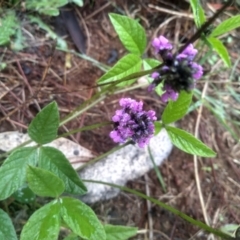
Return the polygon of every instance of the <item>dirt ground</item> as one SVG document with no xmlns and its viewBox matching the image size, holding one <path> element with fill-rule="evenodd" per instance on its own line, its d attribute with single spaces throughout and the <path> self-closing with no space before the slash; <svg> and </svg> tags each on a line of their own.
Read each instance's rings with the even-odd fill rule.
<svg viewBox="0 0 240 240">
<path fill-rule="evenodd" d="M 44 31 L 40 29 L 35 25 L 30 25 L 26 19 L 22 16 L 22 24 L 28 43 L 28 47 L 18 52 L 3 48 L 0 49 L 2 61 L 7 63 L 7 67 L 0 74 L 1 85 L 6 87 L 10 90 L 0 98 L 0 132 L 16 130 L 26 132 L 27 126 L 31 120 L 41 108 L 51 101 L 56 100 L 60 108 L 60 112 L 62 117 L 93 95 L 96 89 L 90 87 L 95 85 L 97 80 L 103 73 L 99 68 L 92 63 L 72 54 L 55 49 L 48 73 L 43 82 L 41 79 L 52 55 L 53 41 L 46 36 Z M 83 8 L 74 10 L 86 39 L 86 43 L 79 46 L 74 45 L 72 38 L 67 35 L 66 39 L 70 49 L 84 49 L 90 57 L 104 64 L 111 66 L 126 53 L 111 25 L 108 16 L 110 12 L 120 13 L 137 18 L 146 30 L 149 42 L 155 36 L 163 34 L 175 44 L 184 43 L 188 37 L 194 32 L 193 20 L 189 14 L 189 6 L 187 1 L 176 1 L 172 0 L 167 3 L 159 0 L 129 1 L 114 1 L 100 0 L 93 3 L 87 1 Z M 198 172 L 204 200 L 204 208 L 211 226 L 218 228 L 231 223 L 240 224 L 240 147 L 238 143 L 207 108 L 203 108 L 202 112 L 195 110 L 189 114 L 177 124 L 184 129 L 194 134 L 197 119 L 200 113 L 201 118 L 198 133 L 200 139 L 218 153 L 217 157 L 212 159 L 198 159 Z M 136 226 L 142 231 L 135 239 L 151 239 L 150 234 L 154 234 L 152 239 L 174 240 L 197 239 L 210 239 L 207 234 L 170 213 L 133 195 L 122 192 L 117 198 L 108 201 L 95 204 L 93 208 L 101 220 L 106 223 Z M 141 191 L 175 207 L 179 210 L 198 220 L 205 221 L 196 184 L 195 177 L 193 156 L 184 153 L 175 148 L 171 155 L 160 168 L 162 174 L 167 187 L 167 192 L 163 191 L 158 182 L 156 175 L 153 171 L 139 179 L 128 183 L 128 187 Z M 77 128 L 110 119 L 117 106 L 119 97 L 130 95 L 142 100 L 147 108 L 156 110 L 159 115 L 163 111 L 164 105 L 155 94 L 147 95 L 145 89 L 138 89 L 131 92 L 114 95 L 66 125 L 61 131 Z M 98 155 L 111 149 L 115 145 L 108 136 L 110 128 L 107 127 L 73 135 L 71 139 L 88 148 Z M 216 88 L 220 90 L 225 88 L 230 71 L 219 72 L 223 65 L 218 63 L 217 67 L 206 65 L 207 72 L 212 70 L 207 91 L 207 95 L 214 97 Z M 240 51 L 239 44 L 230 43 L 228 47 L 233 62 L 237 61 Z M 229 104 L 229 107 L 239 109 L 239 103 L 228 96 L 222 99 L 222 103 Z M 220 1 L 215 1 L 205 6 L 208 14 L 220 5 Z M 45 19 L 54 26 L 56 31 L 63 30 L 56 19 Z M 200 90 L 206 87 L 206 77 L 197 86 Z M 149 45 L 146 56 L 153 56 L 153 51 Z M 239 65 L 235 70 L 234 76 L 240 73 Z M 223 81 L 214 88 L 214 82 L 219 80 Z M 239 121 L 239 117 L 233 116 L 234 121 Z M 238 129 L 234 128 L 235 133 L 239 136 Z M 237 13 L 231 8 L 232 13 Z M 231 120 L 231 108 L 229 114 Z"/>
</svg>

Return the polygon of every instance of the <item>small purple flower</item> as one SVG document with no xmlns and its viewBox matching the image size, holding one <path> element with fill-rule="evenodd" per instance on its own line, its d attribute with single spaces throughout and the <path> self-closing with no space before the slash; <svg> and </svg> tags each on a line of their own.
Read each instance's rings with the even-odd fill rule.
<svg viewBox="0 0 240 240">
<path fill-rule="evenodd" d="M 160 74 L 158 72 L 153 72 L 151 75 L 151 79 L 152 77 L 155 81 L 158 77 L 159 79 Z M 148 86 L 148 91 L 151 92 L 155 89 L 156 85 L 157 84 L 153 83 Z"/>
<path fill-rule="evenodd" d="M 186 59 L 186 58 L 190 61 L 192 61 L 198 52 L 197 49 L 196 50 L 193 46 L 193 44 L 189 44 L 179 55 L 178 53 L 177 59 Z"/>
<path fill-rule="evenodd" d="M 152 45 L 155 49 L 156 53 L 160 52 L 158 51 L 168 50 L 172 50 L 173 46 L 172 45 L 168 40 L 168 39 L 163 36 L 159 36 L 158 38 L 154 38 L 153 42 L 152 40 Z"/>
<path fill-rule="evenodd" d="M 193 70 L 193 75 L 192 73 L 193 78 L 197 80 L 201 78 L 203 74 L 203 70 L 202 66 L 194 62 L 191 64 L 191 66 Z"/>
<path fill-rule="evenodd" d="M 110 132 L 110 136 L 113 140 L 115 142 L 119 143 L 123 143 L 125 141 L 122 136 L 117 132 L 119 131 L 114 131 L 116 130 Z"/>
<path fill-rule="evenodd" d="M 150 110 L 151 111 L 146 111 L 142 110 L 143 102 L 138 102 L 130 98 L 121 98 L 119 103 L 122 109 L 116 111 L 114 116 L 111 118 L 114 123 L 114 130 L 110 132 L 110 136 L 114 142 L 123 143 L 127 140 L 131 138 L 135 142 L 137 143 L 139 147 L 143 147 L 148 144 L 150 139 L 154 134 L 154 123 L 157 119 L 154 111 Z"/>
<path fill-rule="evenodd" d="M 176 101 L 179 95 L 179 93 L 174 91 L 169 85 L 164 85 L 164 90 L 166 91 L 162 94 L 161 99 L 163 102 L 167 102 L 169 99 L 173 99 L 171 100 Z"/>
<path fill-rule="evenodd" d="M 127 109 L 132 109 L 130 110 L 134 113 L 137 113 L 142 111 L 143 103 L 142 101 L 138 102 L 130 98 L 121 98 L 119 102 L 120 106 L 124 108 L 123 111 Z"/>
<path fill-rule="evenodd" d="M 154 72 L 150 75 L 152 76 L 150 77 L 155 79 L 159 77 L 160 75 L 158 72 Z"/>
<path fill-rule="evenodd" d="M 156 85 L 157 84 L 150 84 L 148 87 L 148 92 L 151 92 L 155 89 Z"/>
</svg>

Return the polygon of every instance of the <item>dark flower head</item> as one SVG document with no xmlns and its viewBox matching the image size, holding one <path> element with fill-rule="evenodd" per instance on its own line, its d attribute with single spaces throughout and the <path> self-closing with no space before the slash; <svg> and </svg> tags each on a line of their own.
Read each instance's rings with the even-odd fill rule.
<svg viewBox="0 0 240 240">
<path fill-rule="evenodd" d="M 182 90 L 188 91 L 191 90 L 191 86 L 193 85 L 193 71 L 192 67 L 187 60 L 178 60 L 176 58 L 172 66 L 170 67 L 169 68 L 168 74 L 166 77 L 164 86 L 166 84 L 171 87 L 174 91 L 179 92 Z"/>
<path fill-rule="evenodd" d="M 114 125 L 114 130 L 110 132 L 110 136 L 114 142 L 123 143 L 127 140 L 131 139 L 138 144 L 139 147 L 143 147 L 148 144 L 150 139 L 154 134 L 154 124 L 153 122 L 157 119 L 153 110 L 147 111 L 142 110 L 143 102 L 138 102 L 130 98 L 121 98 L 119 103 L 122 109 L 116 111 L 114 116 L 112 118 Z"/>
<path fill-rule="evenodd" d="M 195 85 L 195 81 L 201 78 L 203 71 L 202 66 L 193 61 L 198 51 L 190 44 L 180 53 L 176 57 L 171 53 L 172 46 L 166 38 L 162 36 L 154 39 L 152 44 L 156 51 L 161 57 L 163 61 L 163 65 L 158 72 L 155 72 L 150 76 L 154 79 L 148 89 L 152 90 L 161 83 L 163 82 L 163 90 L 165 91 L 161 97 L 164 102 L 168 102 L 168 99 L 177 100 L 179 94 L 178 94 L 181 90 L 190 91 Z"/>
</svg>

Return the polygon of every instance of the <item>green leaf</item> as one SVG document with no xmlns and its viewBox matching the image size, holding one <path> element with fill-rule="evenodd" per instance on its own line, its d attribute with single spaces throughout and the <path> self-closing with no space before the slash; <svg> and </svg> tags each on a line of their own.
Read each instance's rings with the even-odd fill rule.
<svg viewBox="0 0 240 240">
<path fill-rule="evenodd" d="M 177 100 L 175 101 L 169 101 L 168 104 L 164 110 L 163 114 L 162 115 L 162 120 L 164 124 L 168 124 L 176 121 L 182 118 L 186 113 L 191 103 L 192 99 L 192 92 L 190 93 L 185 92 L 187 91 L 181 91 L 179 96 Z"/>
<path fill-rule="evenodd" d="M 158 121 L 155 121 L 154 123 L 154 127 L 155 131 L 154 135 L 156 135 L 160 132 L 162 128 L 162 124 Z"/>
<path fill-rule="evenodd" d="M 15 12 L 10 10 L 3 13 L 3 10 L 0 10 L 0 14 L 4 14 L 3 15 L 0 20 L 0 45 L 2 45 L 6 44 L 10 41 L 10 37 L 15 34 L 16 30 L 18 26 L 18 23 L 15 14 Z"/>
<path fill-rule="evenodd" d="M 80 238 L 78 237 L 79 236 L 74 233 L 70 233 L 67 237 L 64 238 L 64 240 L 80 240 Z"/>
<path fill-rule="evenodd" d="M 159 61 L 160 60 L 149 58 L 145 59 L 142 60 L 143 64 L 143 69 L 145 70 L 149 70 L 155 67 L 156 67 L 162 63 Z"/>
<path fill-rule="evenodd" d="M 110 19 L 121 41 L 125 47 L 129 52 L 134 53 L 138 55 L 142 55 L 144 52 L 146 47 L 146 43 L 147 43 L 145 30 L 143 28 L 137 21 L 125 16 L 123 16 L 116 14 L 112 13 L 110 14 L 109 15 Z"/>
<path fill-rule="evenodd" d="M 161 95 L 166 91 L 164 90 L 163 89 L 163 85 L 164 85 L 162 81 L 161 83 L 156 86 L 154 90 L 159 96 L 163 96 Z"/>
<path fill-rule="evenodd" d="M 83 0 L 70 0 L 70 2 L 72 2 L 79 6 L 80 7 L 84 6 L 83 5 Z"/>
<path fill-rule="evenodd" d="M 68 193 L 82 195 L 80 194 L 84 194 L 88 191 L 87 190 L 83 183 L 80 179 L 77 173 L 73 168 L 62 152 L 55 148 L 51 147 L 45 147 L 41 146 L 39 150 L 39 167 L 48 170 L 52 172 L 62 180 L 65 184 L 65 191 Z"/>
<path fill-rule="evenodd" d="M 19 202 L 22 203 L 26 204 L 27 203 L 31 203 L 35 201 L 36 196 L 33 192 L 28 186 L 29 185 L 25 184 L 15 192 L 13 193 L 12 197 Z"/>
<path fill-rule="evenodd" d="M 137 234 L 138 228 L 132 227 L 121 226 L 106 224 L 108 225 L 104 225 L 104 227 L 106 234 L 107 237 L 106 240 L 127 240 L 131 237 L 135 236 Z"/>
<path fill-rule="evenodd" d="M 52 141 L 57 137 L 57 133 L 59 125 L 59 113 L 57 103 L 54 101 L 43 108 L 32 121 L 29 126 L 28 131 L 30 138 L 39 144 L 44 144 L 48 143 Z"/>
<path fill-rule="evenodd" d="M 28 46 L 27 45 L 27 42 L 25 37 L 24 37 L 22 33 L 22 29 L 20 28 L 19 28 L 15 31 L 15 36 L 14 41 L 11 42 L 11 49 L 14 51 L 20 51 L 24 49 L 24 47 Z"/>
<path fill-rule="evenodd" d="M 226 224 L 220 227 L 220 229 L 221 231 L 227 234 L 228 234 L 232 235 L 239 227 L 239 225 L 237 224 Z"/>
<path fill-rule="evenodd" d="M 166 126 L 166 129 L 171 140 L 174 145 L 183 151 L 188 153 L 191 154 L 204 157 L 214 157 L 217 155 L 216 154 L 213 150 L 208 147 L 198 139 L 194 137 L 194 136 L 183 130 L 170 126 Z"/>
<path fill-rule="evenodd" d="M 201 5 L 199 0 L 190 0 L 191 7 L 193 12 L 194 18 L 195 23 L 198 28 L 200 28 L 203 24 L 204 23 L 206 22 L 206 19 L 204 11 Z"/>
<path fill-rule="evenodd" d="M 21 148 L 11 153 L 0 168 L 0 190 L 1 188 L 0 195 L 0 200 L 6 199 L 8 197 L 23 185 L 25 180 L 26 180 L 26 169 L 28 164 L 35 165 L 36 165 L 37 161 L 37 149 L 34 147 L 24 147 L 26 148 Z"/>
<path fill-rule="evenodd" d="M 62 194 L 65 188 L 64 182 L 58 177 L 52 173 L 46 170 L 40 168 L 29 166 L 28 165 L 27 172 L 27 178 L 28 184 L 31 190 L 36 194 L 43 197 L 51 197 L 55 198 Z"/>
<path fill-rule="evenodd" d="M 128 54 L 122 58 L 105 74 L 97 81 L 100 83 L 105 83 L 118 80 L 131 74 L 140 71 L 141 67 L 142 61 L 140 57 L 134 54 Z M 133 80 L 128 80 L 130 81 L 125 81 L 118 84 L 118 86 L 125 86 L 129 85 L 133 83 Z"/>
<path fill-rule="evenodd" d="M 240 27 L 240 15 L 236 15 L 238 16 L 234 16 L 220 23 L 212 32 L 210 36 L 212 37 L 216 37 L 226 33 L 236 28 Z"/>
<path fill-rule="evenodd" d="M 104 228 L 91 208 L 82 202 L 76 199 L 68 197 L 64 197 L 62 198 L 61 199 L 61 214 L 62 218 L 67 226 L 76 234 L 85 239 L 91 240 L 95 240 L 99 239 L 104 240 L 106 239 Z"/>
<path fill-rule="evenodd" d="M 21 233 L 20 240 L 57 240 L 60 228 L 60 216 L 61 206 L 57 199 L 51 202 L 42 207 L 33 213 L 27 222 L 24 226 Z"/>
<path fill-rule="evenodd" d="M 231 63 L 229 55 L 227 50 L 223 44 L 219 39 L 211 37 L 208 37 L 207 39 L 210 43 L 213 48 L 219 55 L 227 66 L 230 67 L 231 67 Z"/>
<path fill-rule="evenodd" d="M 239 240 L 240 238 L 240 227 L 238 227 L 235 232 L 235 236 L 236 240 Z"/>
<path fill-rule="evenodd" d="M 1 208 L 0 210 L 0 239 L 5 240 L 17 240 L 17 236 L 13 225 L 11 220 L 7 213 L 5 213 Z"/>
<path fill-rule="evenodd" d="M 59 14 L 59 10 L 57 9 L 67 4 L 68 2 L 68 0 L 40 0 L 42 1 L 36 0 L 26 0 L 25 3 L 26 9 L 36 11 L 42 14 L 44 14 L 52 16 L 58 16 Z"/>
</svg>

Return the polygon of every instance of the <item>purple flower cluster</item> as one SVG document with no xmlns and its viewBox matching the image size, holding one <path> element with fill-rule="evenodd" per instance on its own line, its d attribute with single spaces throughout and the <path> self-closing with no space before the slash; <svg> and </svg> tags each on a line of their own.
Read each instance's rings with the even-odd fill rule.
<svg viewBox="0 0 240 240">
<path fill-rule="evenodd" d="M 154 134 L 154 123 L 157 119 L 155 115 L 155 111 L 151 110 L 147 111 L 142 110 L 143 106 L 143 102 L 138 102 L 130 98 L 121 98 L 119 103 L 122 109 L 116 111 L 114 116 L 112 118 L 114 125 L 114 130 L 110 132 L 110 136 L 114 142 L 121 143 L 125 142 L 126 140 L 131 139 L 138 144 L 141 148 L 148 144 L 150 139 Z"/>
<path fill-rule="evenodd" d="M 195 85 L 195 81 L 201 78 L 203 74 L 202 66 L 193 61 L 198 51 L 190 44 L 180 53 L 176 57 L 172 53 L 172 45 L 165 36 L 160 36 L 152 41 L 152 45 L 154 48 L 156 53 L 160 55 L 163 61 L 163 65 L 159 71 L 153 73 L 151 76 L 154 79 L 152 83 L 149 87 L 149 91 L 151 91 L 159 84 L 163 81 L 163 90 L 165 91 L 161 97 L 162 101 L 167 102 L 170 98 L 174 101 L 177 100 L 180 90 L 190 91 Z"/>
</svg>

